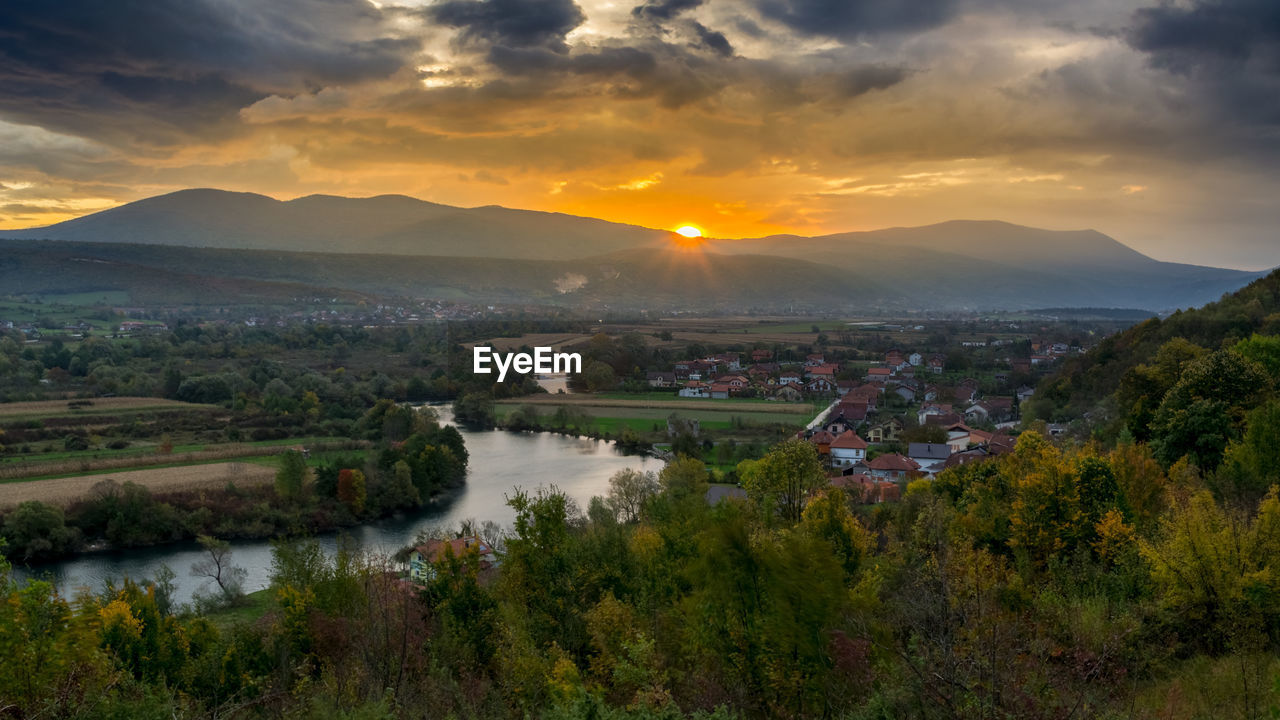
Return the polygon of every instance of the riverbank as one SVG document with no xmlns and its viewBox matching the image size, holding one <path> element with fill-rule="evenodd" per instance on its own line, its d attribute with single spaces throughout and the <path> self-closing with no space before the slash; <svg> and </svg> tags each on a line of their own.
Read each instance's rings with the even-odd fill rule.
<svg viewBox="0 0 1280 720">
<path fill-rule="evenodd" d="M 413 542 L 418 533 L 434 527 L 456 527 L 468 519 L 480 523 L 489 520 L 508 527 L 514 520 L 514 511 L 505 503 L 516 488 L 531 489 L 555 484 L 585 511 L 592 496 L 607 494 L 609 478 L 621 469 L 659 470 L 663 462 L 647 455 L 624 455 L 610 442 L 570 435 L 460 429 L 470 457 L 465 485 L 436 495 L 429 504 L 415 510 L 313 533 L 326 552 L 336 552 L 340 539 L 362 550 L 389 555 Z M 189 577 L 188 568 L 203 557 L 199 548 L 186 539 L 174 543 L 80 553 L 56 562 L 43 562 L 16 569 L 20 578 L 47 577 L 66 594 L 78 587 L 100 588 L 107 579 L 154 577 L 163 565 L 178 573 L 176 601 L 187 602 L 202 582 Z M 244 586 L 247 592 L 268 586 L 271 569 L 271 534 L 261 538 L 232 537 L 232 564 L 247 571 Z M 439 415 L 443 423 L 452 419 L 446 408 Z"/>
</svg>

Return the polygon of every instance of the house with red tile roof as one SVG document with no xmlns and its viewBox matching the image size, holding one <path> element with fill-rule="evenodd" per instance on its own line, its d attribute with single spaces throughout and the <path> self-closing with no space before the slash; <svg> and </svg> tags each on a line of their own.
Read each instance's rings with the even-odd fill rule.
<svg viewBox="0 0 1280 720">
<path fill-rule="evenodd" d="M 833 440 L 829 446 L 833 465 L 840 467 L 848 466 L 862 461 L 866 458 L 867 442 L 852 430 L 846 430 Z"/>
<path fill-rule="evenodd" d="M 459 559 L 473 553 L 479 559 L 480 569 L 485 570 L 497 566 L 499 561 L 497 555 L 491 547 L 477 536 L 472 535 L 450 540 L 432 539 L 414 548 L 410 554 L 410 578 L 415 581 L 424 582 L 434 577 L 434 565 L 450 555 Z"/>
<path fill-rule="evenodd" d="M 900 479 L 919 472 L 920 468 L 919 464 L 909 458 L 897 453 L 892 453 L 879 456 L 867 463 L 870 474 L 879 477 L 895 479 Z"/>
</svg>

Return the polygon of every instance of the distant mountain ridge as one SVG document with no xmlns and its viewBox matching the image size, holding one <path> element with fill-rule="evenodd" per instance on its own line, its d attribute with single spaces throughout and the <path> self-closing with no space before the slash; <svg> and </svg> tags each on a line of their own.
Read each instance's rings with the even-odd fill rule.
<svg viewBox="0 0 1280 720">
<path fill-rule="evenodd" d="M 291 277 L 267 277 L 242 263 L 222 262 L 246 279 L 311 283 L 332 288 L 426 296 L 445 288 L 479 300 L 489 291 L 507 300 L 548 298 L 557 303 L 593 302 L 632 307 L 695 305 L 699 307 L 787 307 L 799 302 L 829 309 L 1013 309 L 1052 306 L 1124 307 L 1159 310 L 1204 304 L 1246 284 L 1263 273 L 1158 262 L 1097 231 L 1051 231 L 996 221 L 958 220 L 926 226 L 805 237 L 785 235 L 733 240 L 708 239 L 699 253 L 677 251 L 670 232 L 569 215 L 489 206 L 465 209 L 392 194 L 360 199 L 316 194 L 283 202 L 263 195 L 194 188 L 150 198 L 42 228 L 0 231 L 0 239 L 33 239 L 92 244 L 98 254 L 109 254 L 106 244 L 299 253 L 299 267 L 328 267 L 315 254 L 353 254 L 362 258 L 332 261 L 351 270 L 386 265 L 385 283 L 372 276 L 358 283 L 325 270 L 299 275 L 268 262 L 271 272 Z M 505 273 L 495 286 L 488 275 L 498 265 Z M 229 272 L 233 271 L 167 266 L 185 272 Z M 402 276 L 400 268 L 418 267 L 418 279 Z M 148 259 L 121 248 L 135 262 L 148 265 Z M 585 280 L 563 283 L 565 272 Z M 385 264 L 377 256 L 400 258 Z"/>
</svg>

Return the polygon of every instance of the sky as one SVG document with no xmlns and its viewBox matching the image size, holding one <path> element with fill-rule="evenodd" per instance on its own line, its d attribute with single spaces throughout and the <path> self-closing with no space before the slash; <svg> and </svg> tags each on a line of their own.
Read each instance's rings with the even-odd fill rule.
<svg viewBox="0 0 1280 720">
<path fill-rule="evenodd" d="M 317 193 L 362 196 L 397 193 L 465 207 L 491 204 L 571 213 L 660 228 L 695 225 L 711 236 L 809 235 L 966 219 L 995 219 L 1053 229 L 1097 229 L 1157 259 L 1247 269 L 1280 266 L 1280 2 L 1273 0 L 477 0 L 125 0 L 8 0 L 0 5 L 0 228 L 37 227 L 183 187 L 213 187 L 290 198 Z"/>
</svg>

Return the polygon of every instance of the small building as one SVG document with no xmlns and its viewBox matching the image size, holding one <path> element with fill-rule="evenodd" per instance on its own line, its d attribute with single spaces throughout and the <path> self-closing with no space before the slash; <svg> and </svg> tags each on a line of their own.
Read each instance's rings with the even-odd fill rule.
<svg viewBox="0 0 1280 720">
<path fill-rule="evenodd" d="M 868 432 L 868 440 L 873 443 L 895 442 L 905 426 L 902 420 L 897 417 L 893 417 L 870 428 Z"/>
<path fill-rule="evenodd" d="M 679 390 L 678 394 L 680 397 L 697 398 L 706 398 L 710 397 L 710 388 L 707 384 L 697 380 L 690 380 Z"/>
<path fill-rule="evenodd" d="M 879 456 L 866 464 L 872 476 L 893 479 L 900 479 L 917 473 L 921 470 L 919 464 L 909 458 L 897 453 L 892 453 Z"/>
<path fill-rule="evenodd" d="M 867 372 L 865 378 L 867 382 L 882 384 L 887 383 L 893 372 L 888 368 L 870 368 Z"/>
<path fill-rule="evenodd" d="M 484 570 L 498 566 L 499 560 L 492 547 L 475 535 L 448 540 L 434 539 L 414 548 L 410 555 L 410 578 L 415 581 L 422 582 L 432 579 L 435 573 L 434 565 L 449 555 L 460 558 L 472 552 L 479 557 L 480 569 Z"/>
<path fill-rule="evenodd" d="M 942 470 L 945 463 L 952 453 L 950 445 L 943 443 L 910 443 L 908 447 L 908 457 L 919 466 L 921 471 L 931 475 Z"/>
<path fill-rule="evenodd" d="M 830 454 L 833 465 L 837 467 L 846 467 L 865 460 L 868 443 L 852 430 L 846 430 L 833 440 L 830 445 Z"/>
<path fill-rule="evenodd" d="M 671 388 L 676 386 L 676 377 L 674 372 L 649 372 L 646 376 L 646 380 L 651 388 Z"/>
<path fill-rule="evenodd" d="M 815 445 L 819 455 L 828 455 L 830 452 L 830 445 L 837 438 L 834 434 L 826 430 L 819 430 L 809 437 L 809 442 Z"/>
</svg>

